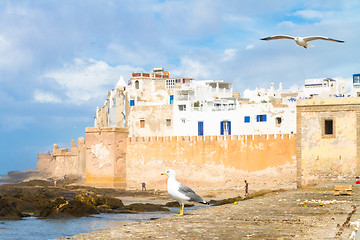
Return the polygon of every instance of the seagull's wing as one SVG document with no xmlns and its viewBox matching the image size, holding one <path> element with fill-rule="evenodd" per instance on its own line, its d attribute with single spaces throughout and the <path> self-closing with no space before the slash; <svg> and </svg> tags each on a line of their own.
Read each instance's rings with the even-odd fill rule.
<svg viewBox="0 0 360 240">
<path fill-rule="evenodd" d="M 323 40 L 332 41 L 342 43 L 345 41 L 339 40 L 338 40 L 326 37 L 320 36 L 311 36 L 309 37 L 305 37 L 303 38 L 305 42 L 316 40 Z"/>
<path fill-rule="evenodd" d="M 293 36 L 285 35 L 276 35 L 268 37 L 260 39 L 263 40 L 272 40 L 283 39 L 287 39 L 294 40 L 294 37 Z"/>
<path fill-rule="evenodd" d="M 199 196 L 190 188 L 180 183 L 179 189 L 179 193 L 180 192 L 189 198 L 189 200 L 187 201 L 192 201 L 202 203 L 206 202 Z"/>
</svg>

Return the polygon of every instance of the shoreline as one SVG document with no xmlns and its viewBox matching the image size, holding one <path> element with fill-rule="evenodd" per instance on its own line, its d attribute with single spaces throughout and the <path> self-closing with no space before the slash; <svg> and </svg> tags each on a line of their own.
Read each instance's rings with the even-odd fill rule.
<svg viewBox="0 0 360 240">
<path fill-rule="evenodd" d="M 186 212 L 184 216 L 173 216 L 137 223 L 119 223 L 118 227 L 57 239 L 167 239 L 280 239 L 348 239 L 355 234 L 355 225 L 350 223 L 360 220 L 360 186 L 355 185 L 354 181 L 348 180 L 335 184 L 353 184 L 353 195 L 334 196 L 333 191 L 335 183 L 326 184 L 313 187 L 281 191 L 272 191 L 261 196 L 234 203 L 217 206 L 211 206 L 198 210 Z"/>
</svg>

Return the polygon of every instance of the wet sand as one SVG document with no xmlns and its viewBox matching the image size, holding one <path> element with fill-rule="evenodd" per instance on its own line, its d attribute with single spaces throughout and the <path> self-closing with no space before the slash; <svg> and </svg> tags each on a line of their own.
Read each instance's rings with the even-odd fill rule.
<svg viewBox="0 0 360 240">
<path fill-rule="evenodd" d="M 354 232 L 356 225 L 351 223 L 360 219 L 360 186 L 353 185 L 353 195 L 334 196 L 333 191 L 335 183 L 315 187 L 268 193 L 259 197 L 220 206 L 210 206 L 200 210 L 185 212 L 185 216 L 172 216 L 145 222 L 134 223 L 119 222 L 118 227 L 59 239 L 349 239 Z M 219 190 L 197 191 L 206 199 L 222 199 L 228 197 L 235 197 L 239 195 L 239 190 Z M 142 201 L 172 201 L 164 192 L 159 192 L 158 196 L 140 197 L 127 197 L 124 201 L 131 201 L 135 200 Z M 353 184 L 354 180 L 335 184 Z"/>
</svg>

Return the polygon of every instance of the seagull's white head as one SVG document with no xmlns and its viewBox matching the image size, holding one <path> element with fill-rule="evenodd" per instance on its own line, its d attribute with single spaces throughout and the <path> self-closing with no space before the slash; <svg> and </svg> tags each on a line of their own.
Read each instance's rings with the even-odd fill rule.
<svg viewBox="0 0 360 240">
<path fill-rule="evenodd" d="M 170 169 L 168 170 L 164 173 L 161 173 L 161 175 L 168 175 L 166 176 L 170 177 L 176 178 L 176 172 L 174 170 Z"/>
</svg>

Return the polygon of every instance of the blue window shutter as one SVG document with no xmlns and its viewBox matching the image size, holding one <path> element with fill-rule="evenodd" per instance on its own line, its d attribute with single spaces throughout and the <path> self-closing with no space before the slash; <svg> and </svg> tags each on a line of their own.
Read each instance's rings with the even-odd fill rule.
<svg viewBox="0 0 360 240">
<path fill-rule="evenodd" d="M 231 121 L 228 121 L 228 134 L 231 135 Z"/>
<path fill-rule="evenodd" d="M 135 106 L 135 100 L 130 100 L 130 106 Z"/>
<path fill-rule="evenodd" d="M 260 115 L 257 115 L 257 122 L 261 121 L 260 120 Z"/>
<path fill-rule="evenodd" d="M 245 116 L 244 118 L 244 122 L 247 123 L 251 122 L 250 121 L 250 116 Z"/>
<path fill-rule="evenodd" d="M 222 120 L 220 123 L 220 135 L 224 135 L 224 123 Z"/>
<path fill-rule="evenodd" d="M 267 114 L 263 115 L 263 121 L 266 122 L 267 120 L 267 115 L 265 115 Z"/>
<path fill-rule="evenodd" d="M 203 122 L 200 122 L 199 120 L 198 125 L 198 136 L 203 136 Z"/>
</svg>

